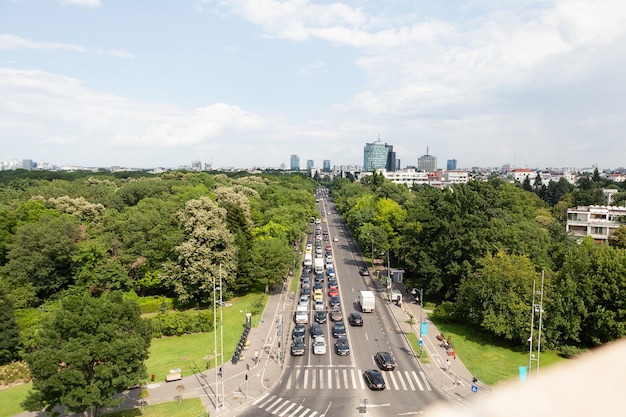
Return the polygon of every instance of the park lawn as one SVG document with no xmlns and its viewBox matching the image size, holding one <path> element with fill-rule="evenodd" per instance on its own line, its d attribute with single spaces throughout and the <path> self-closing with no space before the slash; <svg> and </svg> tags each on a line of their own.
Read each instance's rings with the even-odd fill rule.
<svg viewBox="0 0 626 417">
<path fill-rule="evenodd" d="M 25 411 L 20 404 L 26 397 L 28 392 L 32 386 L 31 382 L 0 390 L 0 417 L 9 417 Z"/>
<path fill-rule="evenodd" d="M 484 383 L 491 386 L 503 381 L 512 380 L 519 377 L 519 366 L 529 366 L 529 349 L 515 348 L 504 343 L 493 336 L 475 327 L 466 325 L 447 322 L 442 322 L 435 317 L 431 316 L 431 320 L 446 337 L 450 337 L 456 353 L 471 373 Z M 567 360 L 554 351 L 542 351 L 540 358 L 540 369 L 553 364 L 563 362 Z M 532 373 L 536 372 L 536 361 L 532 361 Z M 533 349 L 536 355 L 536 344 Z"/>
<path fill-rule="evenodd" d="M 169 370 L 175 368 L 181 368 L 184 377 L 207 369 L 207 356 L 213 356 L 215 337 L 213 332 L 205 333 L 152 339 L 150 350 L 150 358 L 145 362 L 149 381 L 154 373 L 156 381 L 164 381 Z M 224 354 L 223 362 L 229 362 L 245 328 L 245 318 L 246 312 L 252 312 L 252 327 L 257 326 L 267 300 L 267 294 L 256 293 L 228 300 L 233 305 L 222 308 L 223 318 L 222 322 Z M 217 336 L 218 352 L 221 344 L 220 336 L 218 331 Z M 210 363 L 212 369 L 215 365 L 215 360 L 211 358 Z M 219 329 L 219 310 L 217 325 Z M 223 361 L 218 359 L 219 364 Z"/>
<path fill-rule="evenodd" d="M 178 401 L 146 406 L 143 409 L 137 408 L 119 411 L 107 414 L 103 414 L 109 417 L 133 417 L 137 416 L 152 417 L 172 416 L 181 417 L 194 417 L 206 415 L 206 411 L 200 398 L 192 398 L 190 399 L 186 399 L 179 403 Z"/>
</svg>

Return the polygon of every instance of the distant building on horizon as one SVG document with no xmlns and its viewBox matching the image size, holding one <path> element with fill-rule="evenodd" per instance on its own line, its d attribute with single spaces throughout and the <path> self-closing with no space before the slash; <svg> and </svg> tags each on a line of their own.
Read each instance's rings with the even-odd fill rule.
<svg viewBox="0 0 626 417">
<path fill-rule="evenodd" d="M 28 171 L 31 171 L 36 168 L 36 163 L 35 163 L 30 159 L 24 159 L 22 162 L 22 168 Z"/>
<path fill-rule="evenodd" d="M 326 159 L 324 160 L 323 161 L 323 171 L 326 172 L 330 172 L 331 170 L 331 164 L 330 160 Z"/>
<path fill-rule="evenodd" d="M 310 159 L 308 160 L 307 161 L 306 167 L 307 171 L 310 171 L 314 166 L 314 160 Z"/>
<path fill-rule="evenodd" d="M 426 154 L 418 158 L 418 162 L 417 169 L 424 172 L 433 172 L 437 170 L 437 157 L 433 156 L 428 153 L 428 146 Z"/>
<path fill-rule="evenodd" d="M 363 170 L 369 172 L 384 169 L 388 171 L 395 171 L 398 167 L 399 161 L 396 160 L 396 154 L 393 150 L 393 146 L 377 141 L 378 142 L 366 143 L 364 150 L 364 157 Z"/>
<path fill-rule="evenodd" d="M 455 159 L 450 159 L 448 160 L 447 161 L 447 170 L 456 170 L 457 168 L 457 160 Z"/>
<path fill-rule="evenodd" d="M 293 171 L 299 171 L 300 169 L 300 160 L 298 155 L 294 154 L 293 153 L 290 157 L 290 170 Z"/>
</svg>

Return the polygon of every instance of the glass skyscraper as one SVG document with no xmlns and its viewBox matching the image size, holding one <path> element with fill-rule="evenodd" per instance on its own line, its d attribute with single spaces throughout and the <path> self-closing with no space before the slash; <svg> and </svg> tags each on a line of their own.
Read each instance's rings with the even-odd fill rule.
<svg viewBox="0 0 626 417">
<path fill-rule="evenodd" d="M 293 154 L 290 158 L 290 170 L 293 171 L 299 171 L 300 169 L 300 160 L 298 155 Z"/>
<path fill-rule="evenodd" d="M 377 142 L 366 143 L 364 150 L 364 154 L 363 171 L 371 171 L 384 169 L 388 171 L 396 171 L 396 155 L 393 150 L 393 146 L 385 143 Z"/>
</svg>

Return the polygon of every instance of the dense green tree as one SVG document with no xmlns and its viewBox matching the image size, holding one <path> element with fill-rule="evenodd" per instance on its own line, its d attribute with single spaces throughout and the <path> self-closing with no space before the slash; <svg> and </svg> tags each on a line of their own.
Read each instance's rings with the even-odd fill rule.
<svg viewBox="0 0 626 417">
<path fill-rule="evenodd" d="M 619 227 L 613 234 L 610 238 L 609 242 L 612 246 L 624 249 L 626 249 L 626 227 L 623 223 Z"/>
<path fill-rule="evenodd" d="M 255 240 L 253 247 L 253 262 L 257 265 L 262 266 L 256 271 L 255 276 L 260 283 L 264 286 L 264 290 L 267 294 L 272 288 L 283 284 L 294 261 L 294 254 L 293 249 L 285 240 L 271 237 L 263 237 Z"/>
<path fill-rule="evenodd" d="M 528 337 L 530 329 L 529 321 L 531 310 L 532 284 L 537 277 L 537 273 L 534 266 L 527 257 L 516 255 L 508 255 L 499 251 L 494 257 L 489 254 L 481 260 L 479 268 L 461 281 L 458 292 L 458 297 L 455 307 L 455 314 L 459 317 L 472 321 L 484 329 L 494 334 L 521 344 L 525 342 Z"/>
<path fill-rule="evenodd" d="M 44 301 L 66 288 L 73 283 L 73 256 L 76 252 L 77 242 L 84 238 L 79 222 L 74 217 L 67 215 L 56 215 L 44 214 L 38 221 L 24 224 L 17 229 L 8 254 L 8 261 L 4 268 L 4 272 L 11 287 L 21 291 L 32 292 L 32 296 L 37 298 L 26 300 L 18 297 L 22 302 L 36 304 Z"/>
<path fill-rule="evenodd" d="M 29 411 L 50 410 L 57 406 L 64 406 L 70 411 L 96 417 L 102 408 L 120 405 L 123 398 L 114 399 L 114 395 L 139 382 L 147 376 L 144 363 L 147 358 L 152 333 L 150 323 L 140 317 L 140 310 L 135 301 L 123 300 L 120 292 L 96 298 L 86 295 L 75 295 L 64 298 L 52 312 L 39 332 L 36 348 L 25 356 L 32 373 L 33 387 L 22 405 Z"/>
<path fill-rule="evenodd" d="M 196 303 L 211 304 L 213 300 L 213 288 L 222 276 L 227 294 L 235 286 L 230 282 L 236 278 L 236 271 L 237 249 L 235 245 L 233 236 L 227 228 L 226 219 L 227 211 L 217 206 L 215 202 L 206 197 L 195 200 L 191 200 L 186 203 L 184 209 L 178 212 L 177 216 L 185 233 L 185 241 L 174 249 L 176 260 L 166 262 L 163 267 L 162 277 L 164 282 L 169 286 L 183 303 Z"/>
<path fill-rule="evenodd" d="M 15 319 L 14 309 L 12 301 L 8 297 L 4 289 L 0 285 L 0 365 L 6 364 L 18 358 L 21 343 L 20 342 L 20 334 L 18 325 Z"/>
</svg>

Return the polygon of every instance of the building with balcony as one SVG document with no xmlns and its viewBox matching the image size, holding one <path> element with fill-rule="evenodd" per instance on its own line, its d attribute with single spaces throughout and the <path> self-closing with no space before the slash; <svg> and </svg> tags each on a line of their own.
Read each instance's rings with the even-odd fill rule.
<svg viewBox="0 0 626 417">
<path fill-rule="evenodd" d="M 614 232 L 622 225 L 626 225 L 626 207 L 608 206 L 598 206 L 593 205 L 589 206 L 582 206 L 568 209 L 567 216 L 566 230 L 577 238 L 581 239 L 587 236 L 593 237 L 594 241 L 599 243 L 608 241 Z"/>
</svg>

